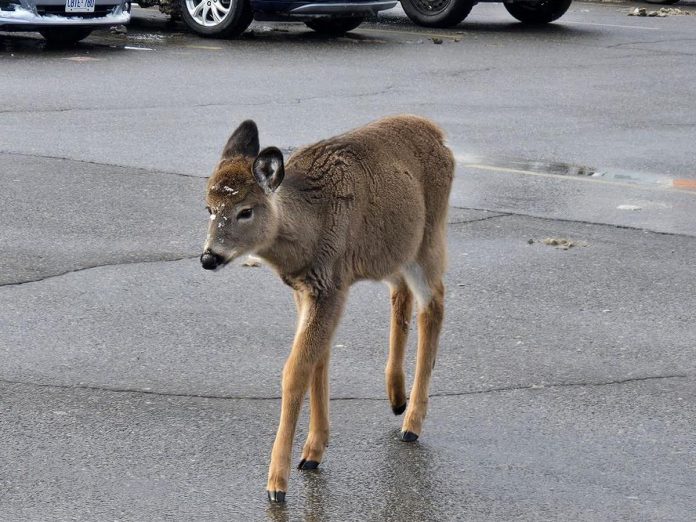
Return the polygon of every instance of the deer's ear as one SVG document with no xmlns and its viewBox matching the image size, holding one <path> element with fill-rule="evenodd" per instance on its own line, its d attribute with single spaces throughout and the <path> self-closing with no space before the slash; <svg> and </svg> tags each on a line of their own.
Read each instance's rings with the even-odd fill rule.
<svg viewBox="0 0 696 522">
<path fill-rule="evenodd" d="M 277 147 L 268 147 L 261 151 L 254 162 L 252 170 L 257 183 L 267 195 L 275 191 L 281 183 L 284 177 L 284 161 L 282 153 Z"/>
<path fill-rule="evenodd" d="M 224 159 L 239 155 L 249 157 L 255 157 L 259 152 L 260 145 L 259 144 L 258 130 L 256 124 L 251 120 L 246 120 L 240 124 L 238 128 L 233 132 L 223 150 L 222 157 Z"/>
</svg>

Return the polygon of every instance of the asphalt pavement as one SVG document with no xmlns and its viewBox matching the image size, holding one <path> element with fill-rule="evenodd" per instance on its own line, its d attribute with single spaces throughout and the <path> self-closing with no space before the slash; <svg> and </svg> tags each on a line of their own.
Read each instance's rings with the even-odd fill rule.
<svg viewBox="0 0 696 522">
<path fill-rule="evenodd" d="M 498 5 L 478 4 L 464 23 L 448 31 L 413 27 L 397 8 L 340 39 L 322 39 L 297 24 L 257 23 L 238 41 L 202 40 L 152 10 L 138 10 L 127 35 L 99 31 L 72 50 L 49 49 L 33 34 L 0 36 L 0 520 L 337 520 L 692 520 L 696 507 L 696 278 L 696 171 L 693 152 L 696 135 L 696 16 L 627 17 L 634 4 L 575 3 L 558 23 L 542 28 L 522 28 Z M 289 290 L 265 267 L 232 266 L 211 275 L 197 261 L 205 235 L 204 184 L 229 133 L 246 117 L 258 121 L 262 145 L 276 145 L 285 151 L 398 111 L 428 115 L 445 128 L 458 161 L 449 217 L 446 317 L 424 432 L 414 445 L 397 440 L 401 419 L 393 416 L 382 383 L 388 337 L 389 301 L 386 286 L 374 282 L 356 284 L 334 343 L 331 365 L 331 442 L 319 471 L 292 471 L 286 506 L 269 506 L 265 493 L 267 466 L 279 412 L 280 373 L 293 336 L 294 308 Z M 295 441 L 295 462 L 308 428 L 305 408 Z M 413 377 L 415 330 L 409 342 L 407 375 Z M 573 247 L 552 244 L 567 238 Z"/>
</svg>

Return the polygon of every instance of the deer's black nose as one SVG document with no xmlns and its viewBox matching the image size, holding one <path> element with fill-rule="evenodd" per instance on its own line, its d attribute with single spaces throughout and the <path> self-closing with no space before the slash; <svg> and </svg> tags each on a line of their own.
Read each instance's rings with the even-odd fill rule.
<svg viewBox="0 0 696 522">
<path fill-rule="evenodd" d="M 206 251 L 201 255 L 200 260 L 203 268 L 207 270 L 212 270 L 216 268 L 224 262 L 222 257 L 209 251 Z"/>
</svg>

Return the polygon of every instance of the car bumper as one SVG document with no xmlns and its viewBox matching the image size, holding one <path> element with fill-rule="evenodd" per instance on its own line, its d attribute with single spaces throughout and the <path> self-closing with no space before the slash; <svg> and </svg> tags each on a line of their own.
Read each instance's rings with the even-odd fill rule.
<svg viewBox="0 0 696 522">
<path fill-rule="evenodd" d="M 399 3 L 395 0 L 374 0 L 345 2 L 335 1 L 326 1 L 318 0 L 309 2 L 274 0 L 252 0 L 252 8 L 257 16 L 267 15 L 291 18 L 307 19 L 326 16 L 367 16 L 375 14 L 380 11 L 395 7 Z"/>
<path fill-rule="evenodd" d="M 0 30 L 30 31 L 47 27 L 84 26 L 96 27 L 125 24 L 130 21 L 130 1 L 116 0 L 97 0 L 94 13 L 68 13 L 64 12 L 65 0 L 39 0 L 35 1 L 17 0 L 17 4 L 0 1 Z"/>
<path fill-rule="evenodd" d="M 314 3 L 302 5 L 291 10 L 289 14 L 308 15 L 330 15 L 351 13 L 360 14 L 372 14 L 395 7 L 397 3 L 396 1 L 374 1 L 376 2 L 353 3 Z"/>
</svg>

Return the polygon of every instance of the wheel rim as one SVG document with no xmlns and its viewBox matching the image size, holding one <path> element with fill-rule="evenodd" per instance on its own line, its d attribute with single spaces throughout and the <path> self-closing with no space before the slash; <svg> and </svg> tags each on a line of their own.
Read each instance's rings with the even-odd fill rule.
<svg viewBox="0 0 696 522">
<path fill-rule="evenodd" d="M 222 23 L 229 14 L 232 4 L 235 0 L 186 0 L 186 8 L 193 21 L 202 26 L 207 27 L 213 27 Z"/>
<path fill-rule="evenodd" d="M 441 12 L 446 9 L 452 0 L 413 0 L 413 4 L 416 9 L 420 12 L 424 14 L 431 15 L 437 14 Z"/>
</svg>

